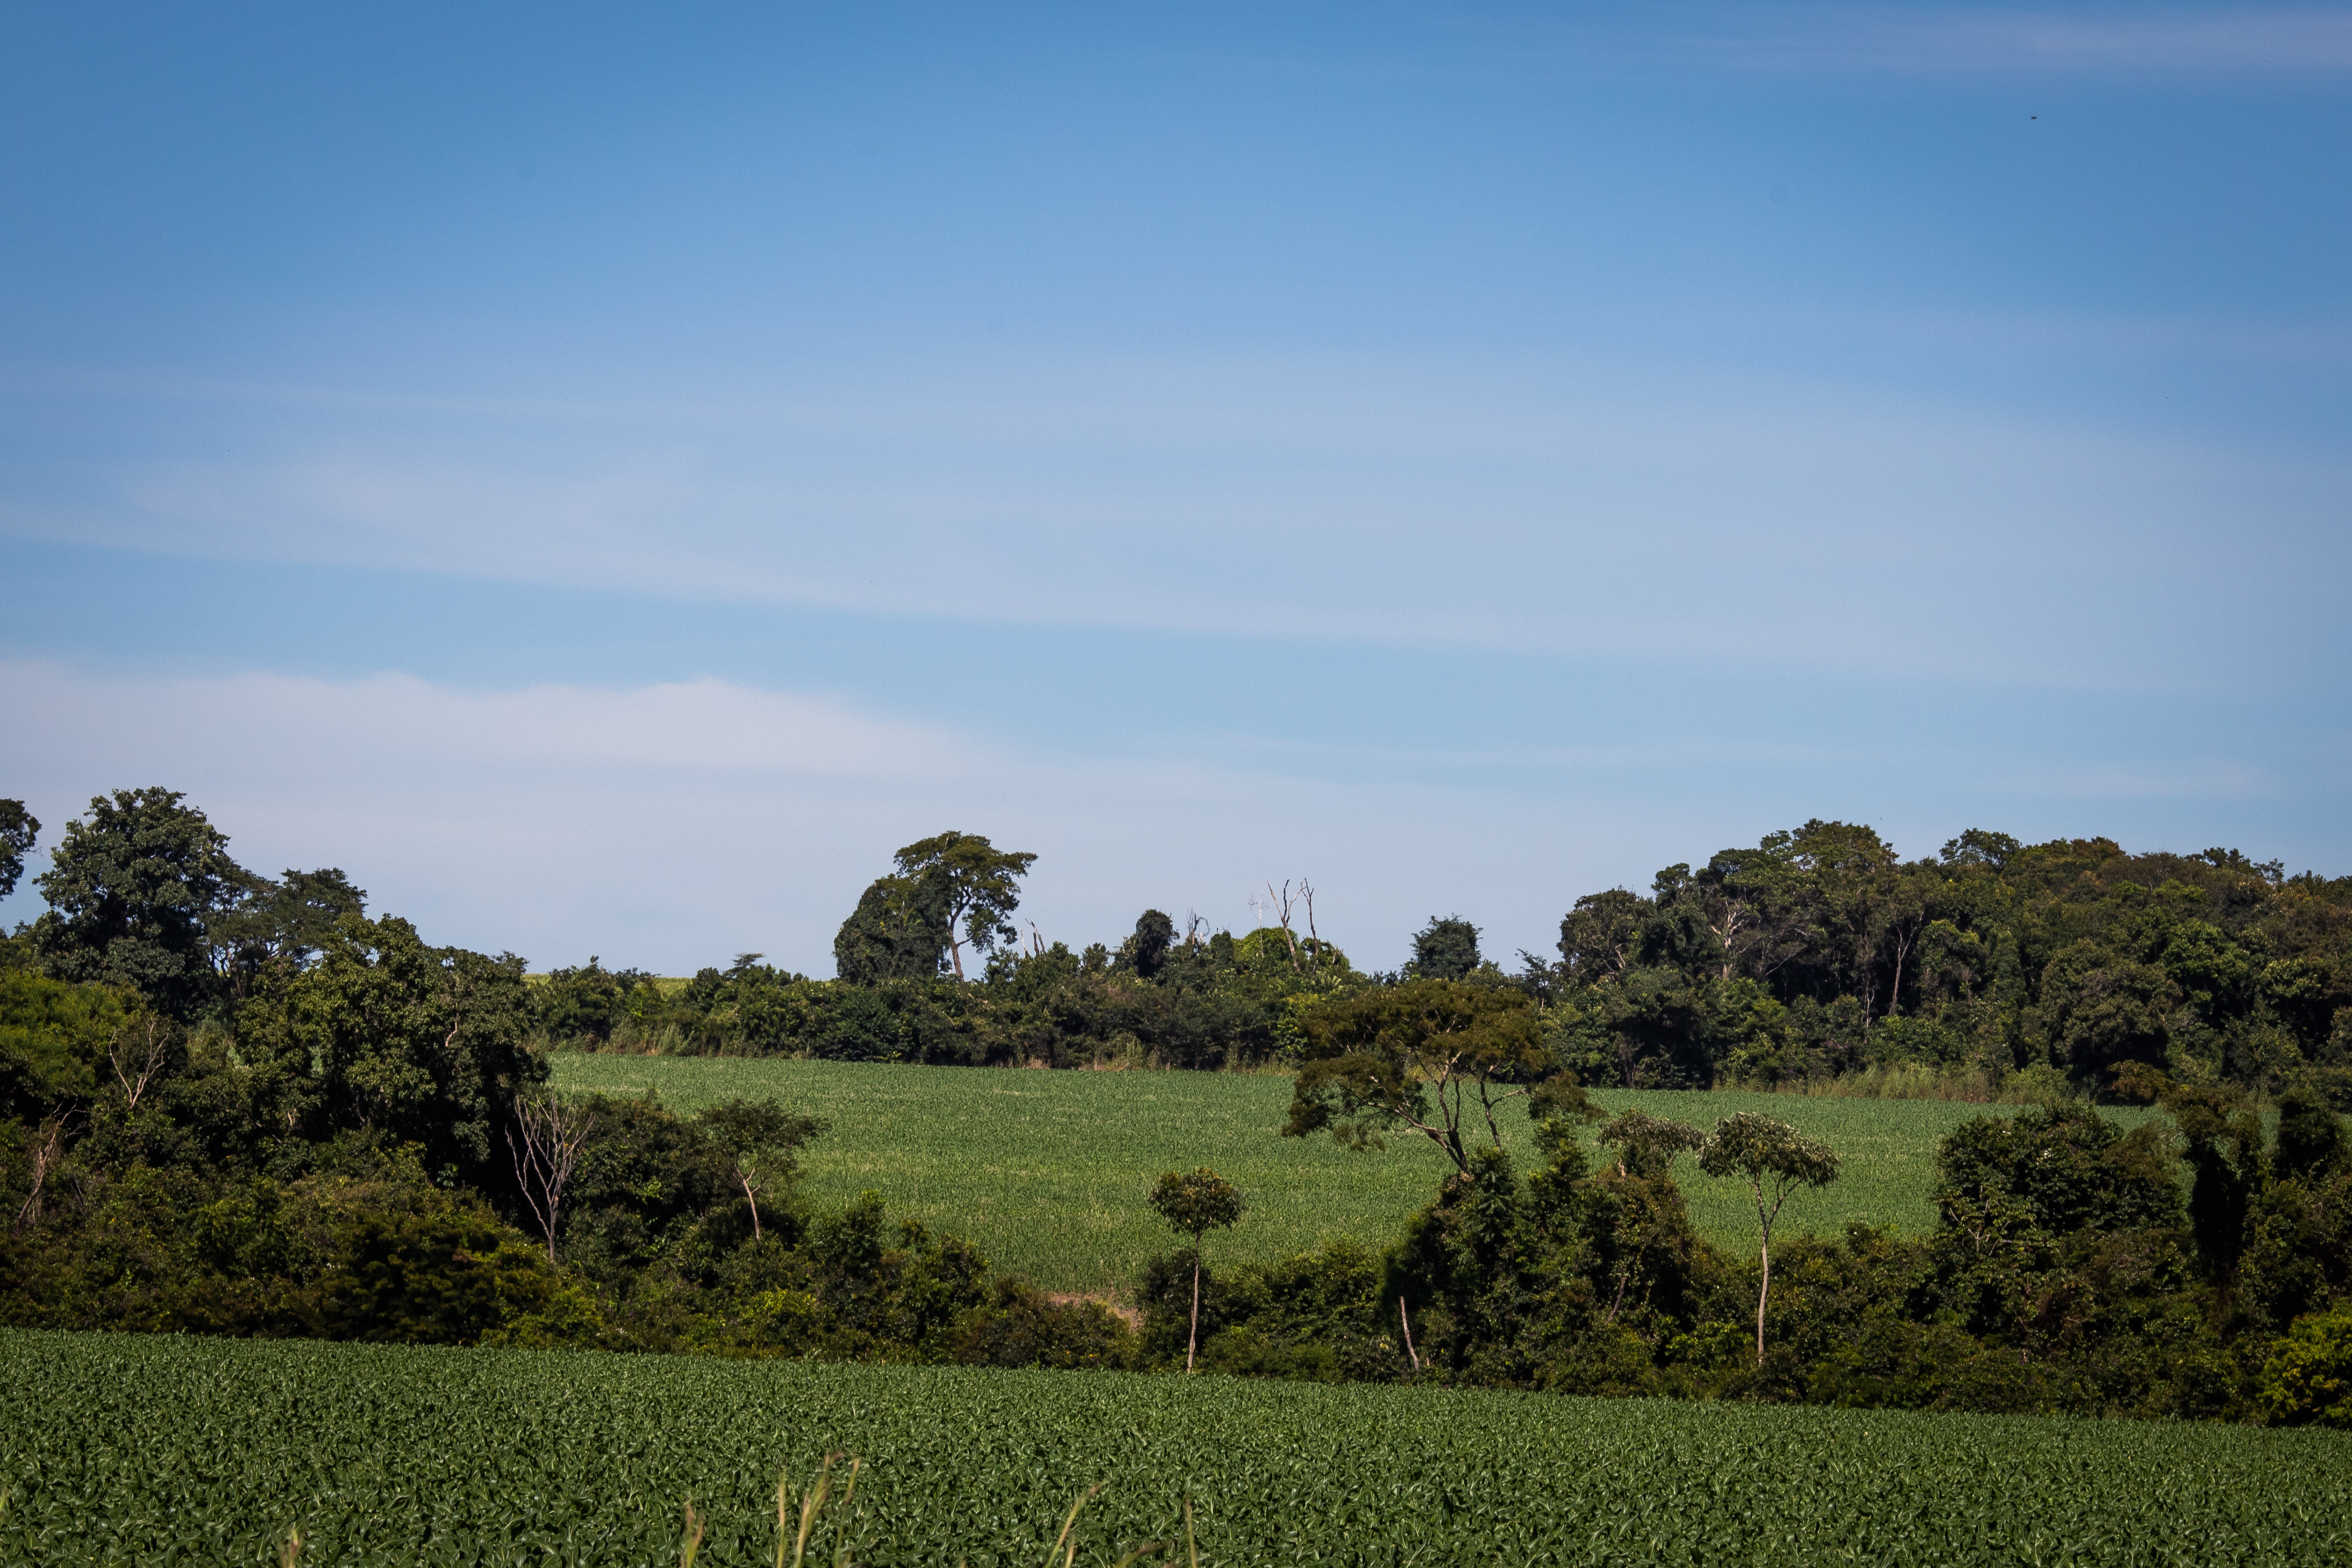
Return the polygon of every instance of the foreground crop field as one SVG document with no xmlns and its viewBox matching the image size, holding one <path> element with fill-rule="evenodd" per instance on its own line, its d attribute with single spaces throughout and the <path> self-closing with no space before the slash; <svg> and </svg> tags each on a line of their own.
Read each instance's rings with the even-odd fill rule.
<svg viewBox="0 0 2352 1568">
<path fill-rule="evenodd" d="M 1036 1564 L 1080 1491 L 1108 1482 L 1078 1520 L 1078 1561 L 1107 1565 L 1132 1544 L 1181 1535 L 1182 1498 L 1192 1496 L 1203 1563 L 2322 1563 L 2352 1561 L 2352 1436 L 2205 1427 L 1690 1405 L 1137 1376 L 700 1361 L 683 1358 L 0 1333 L 0 1563 L 274 1564 L 290 1527 L 304 1534 L 303 1568 L 368 1564 L 676 1564 L 686 1500 L 708 1517 L 702 1564 L 772 1563 L 778 1469 L 803 1481 L 827 1448 L 858 1454 L 866 1466 L 853 1507 L 814 1542 L 814 1561 L 849 1546 L 857 1563 Z"/>
<path fill-rule="evenodd" d="M 1049 1289 L 1118 1293 L 1130 1289 L 1147 1258 L 1173 1243 L 1141 1201 L 1151 1178 L 1169 1169 L 1210 1165 L 1242 1186 L 1252 1207 L 1240 1227 L 1213 1244 L 1226 1259 L 1278 1259 L 1344 1234 L 1381 1247 L 1434 1191 L 1447 1166 L 1422 1138 L 1395 1137 L 1384 1153 L 1350 1153 L 1329 1141 L 1280 1138 L 1291 1082 L 1276 1075 L 1020 1071 L 862 1064 L 790 1060 L 571 1054 L 554 1059 L 560 1086 L 619 1093 L 653 1092 L 682 1112 L 727 1096 L 771 1097 L 827 1117 L 833 1127 L 805 1155 L 811 1196 L 831 1206 L 872 1187 L 897 1208 L 972 1239 L 992 1261 Z M 1916 1101 L 1879 1101 L 1734 1093 L 1601 1092 L 1596 1098 L 1612 1112 L 1632 1104 L 1703 1126 L 1739 1110 L 1760 1110 L 1825 1139 L 1846 1158 L 1845 1175 L 1832 1188 L 1791 1199 L 1783 1230 L 1837 1233 L 1853 1219 L 1923 1230 L 1932 1224 L 1933 1151 L 1951 1126 L 1996 1107 Z M 1757 1224 L 1744 1186 L 1704 1177 L 1687 1159 L 1676 1169 L 1696 1223 L 1714 1240 L 1742 1249 L 1753 1246 Z M 1518 1152 L 1528 1152 L 1529 1123 L 1515 1104 L 1503 1127 Z"/>
</svg>

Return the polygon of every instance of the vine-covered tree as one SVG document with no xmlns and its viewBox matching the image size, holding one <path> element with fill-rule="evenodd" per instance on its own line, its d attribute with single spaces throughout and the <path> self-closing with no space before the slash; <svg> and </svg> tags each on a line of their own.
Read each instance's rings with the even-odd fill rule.
<svg viewBox="0 0 2352 1568">
<path fill-rule="evenodd" d="M 1475 972 L 1481 963 L 1477 926 L 1457 915 L 1433 917 L 1413 937 L 1413 955 L 1406 972 L 1414 978 L 1440 980 L 1461 980 Z"/>
<path fill-rule="evenodd" d="M 950 965 L 959 981 L 966 977 L 961 952 L 967 942 L 982 956 L 1018 936 L 1010 917 L 1019 902 L 1019 882 L 1037 858 L 1033 852 L 998 851 L 985 836 L 951 831 L 904 846 L 895 856 L 899 876 L 923 890 L 928 904 L 945 912 Z"/>
<path fill-rule="evenodd" d="M 288 1115 L 320 1128 L 369 1131 L 417 1146 L 428 1170 L 481 1182 L 496 1176 L 491 1162 L 520 1092 L 546 1078 L 546 1063 L 525 1048 L 533 1019 L 520 958 L 428 946 L 404 919 L 346 917 L 328 936 L 317 960 L 302 971 L 271 972 L 236 1019 L 237 1047 L 254 1070 L 270 1077 Z"/>
<path fill-rule="evenodd" d="M 961 949 L 968 944 L 983 956 L 1017 936 L 1010 916 L 1018 904 L 1019 881 L 1037 857 L 1032 852 L 997 851 L 985 836 L 950 831 L 903 847 L 896 853 L 896 872 L 871 883 L 835 937 L 836 975 L 856 984 L 875 984 L 885 980 L 929 978 L 949 967 L 960 981 L 965 977 Z"/>
</svg>

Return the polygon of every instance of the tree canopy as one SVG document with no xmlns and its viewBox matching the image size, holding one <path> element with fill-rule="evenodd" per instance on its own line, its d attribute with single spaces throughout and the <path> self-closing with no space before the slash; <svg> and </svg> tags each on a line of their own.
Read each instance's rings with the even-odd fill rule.
<svg viewBox="0 0 2352 1568">
<path fill-rule="evenodd" d="M 193 1017 L 215 990 L 209 925 L 243 890 L 247 876 L 227 854 L 227 839 L 177 791 L 149 787 L 92 799 L 87 815 L 68 824 L 38 883 L 49 908 L 31 925 L 30 939 L 46 969 L 61 979 L 126 985 L 173 1017 Z"/>
<path fill-rule="evenodd" d="M 24 801 L 0 799 L 0 898 L 5 898 L 14 892 L 22 873 L 26 858 L 37 841 L 41 824 L 26 809 Z"/>
<path fill-rule="evenodd" d="M 316 962 L 299 971 L 272 971 L 236 1019 L 236 1040 L 248 1063 L 270 1077 L 288 1115 L 329 1127 L 371 1130 L 418 1145 L 428 1168 L 496 1186 L 500 1167 L 492 1158 L 519 1092 L 546 1077 L 545 1061 L 526 1050 L 533 1018 L 520 958 L 428 946 L 405 920 L 350 915 L 325 936 Z"/>
<path fill-rule="evenodd" d="M 1435 1143 L 1465 1176 L 1472 1170 L 1465 1124 L 1474 1113 L 1484 1122 L 1491 1146 L 1501 1147 L 1498 1109 L 1509 1100 L 1528 1095 L 1557 1071 L 1542 1039 L 1531 1000 L 1520 991 L 1440 979 L 1416 979 L 1395 986 L 1355 991 L 1307 1009 L 1298 1019 L 1305 1041 L 1285 1136 L 1302 1136 L 1328 1129 L 1339 1143 L 1360 1148 L 1380 1148 L 1384 1132 L 1403 1128 Z"/>
</svg>

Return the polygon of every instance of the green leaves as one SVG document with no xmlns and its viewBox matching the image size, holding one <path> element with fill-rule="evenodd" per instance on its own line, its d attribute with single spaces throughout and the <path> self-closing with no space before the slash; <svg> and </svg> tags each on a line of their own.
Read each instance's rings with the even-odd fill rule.
<svg viewBox="0 0 2352 1568">
<path fill-rule="evenodd" d="M 1210 1229 L 1228 1228 L 1238 1222 L 1245 1210 L 1246 1203 L 1239 1190 L 1205 1166 L 1191 1173 L 1171 1171 L 1160 1176 L 1148 1197 L 1149 1205 L 1178 1231 L 1197 1240 Z"/>
<path fill-rule="evenodd" d="M 901 848 L 895 856 L 899 878 L 914 890 L 919 903 L 944 913 L 950 958 L 958 979 L 965 977 L 961 947 L 967 941 L 983 954 L 1017 935 L 1009 917 L 1018 904 L 1018 882 L 1037 858 L 1033 852 L 997 851 L 984 836 L 950 831 Z"/>
<path fill-rule="evenodd" d="M 1840 1158 L 1828 1145 L 1804 1134 L 1786 1124 L 1754 1113 L 1744 1112 L 1721 1119 L 1698 1150 L 1698 1165 L 1711 1176 L 1740 1176 L 1754 1183 L 1780 1184 L 1783 1188 L 1793 1186 L 1825 1186 L 1838 1177 Z"/>
<path fill-rule="evenodd" d="M 691 1497 L 703 1527 L 697 1568 L 769 1568 L 776 1557 L 779 1473 L 804 1493 L 831 1453 L 864 1460 L 854 1500 L 841 1461 L 806 1549 L 808 1561 L 1034 1568 L 1055 1544 L 1076 1497 L 1106 1481 L 1070 1525 L 1076 1563 L 1107 1568 L 1145 1542 L 1182 1542 L 1190 1493 L 1202 1562 L 1217 1564 L 1824 1563 L 2327 1563 L 2352 1553 L 2352 1437 L 2172 1423 L 1987 1420 L 1964 1416 L 1155 1377 L 11 1333 L 0 1339 L 0 1563 L 184 1568 L 277 1564 L 290 1525 L 300 1528 L 305 1568 L 476 1564 L 669 1568 L 679 1561 L 681 1502 Z"/>
<path fill-rule="evenodd" d="M 1305 1136 L 1328 1128 L 1341 1144 L 1377 1149 L 1382 1131 L 1403 1127 L 1432 1140 L 1465 1175 L 1470 1168 L 1465 1127 L 1482 1117 L 1492 1146 L 1503 1145 L 1496 1111 L 1503 1102 L 1528 1094 L 1553 1073 L 1531 1001 L 1519 990 L 1439 979 L 1420 979 L 1339 996 L 1302 1014 L 1297 1024 L 1306 1042 L 1285 1136 Z"/>
</svg>

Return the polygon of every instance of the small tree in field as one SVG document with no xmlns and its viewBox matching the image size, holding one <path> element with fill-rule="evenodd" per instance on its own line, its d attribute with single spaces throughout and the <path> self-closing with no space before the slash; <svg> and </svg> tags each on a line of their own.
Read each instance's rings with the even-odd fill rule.
<svg viewBox="0 0 2352 1568">
<path fill-rule="evenodd" d="M 1193 1270 L 1190 1333 L 1187 1351 L 1187 1375 L 1193 1371 L 1196 1350 L 1201 1287 L 1202 1241 L 1208 1229 L 1230 1228 L 1242 1217 L 1246 1206 L 1239 1190 L 1206 1166 L 1191 1173 L 1169 1172 L 1158 1181 L 1149 1197 L 1150 1205 L 1178 1231 L 1192 1237 Z"/>
<path fill-rule="evenodd" d="M 790 1181 L 796 1173 L 796 1150 L 826 1129 L 822 1120 L 789 1112 L 772 1100 L 750 1101 L 737 1098 L 706 1108 L 698 1116 L 720 1150 L 730 1157 L 750 1207 L 756 1241 L 763 1237 L 758 1201 L 759 1192 Z"/>
<path fill-rule="evenodd" d="M 1698 1150 L 1697 1162 L 1706 1174 L 1716 1176 L 1738 1176 L 1750 1186 L 1759 1220 L 1761 1272 L 1756 1328 L 1758 1364 L 1764 1357 L 1766 1302 L 1769 1286 L 1769 1245 L 1772 1227 L 1788 1196 L 1799 1186 L 1824 1187 L 1837 1178 L 1840 1158 L 1830 1147 L 1782 1123 L 1750 1112 L 1721 1119 Z"/>
</svg>

